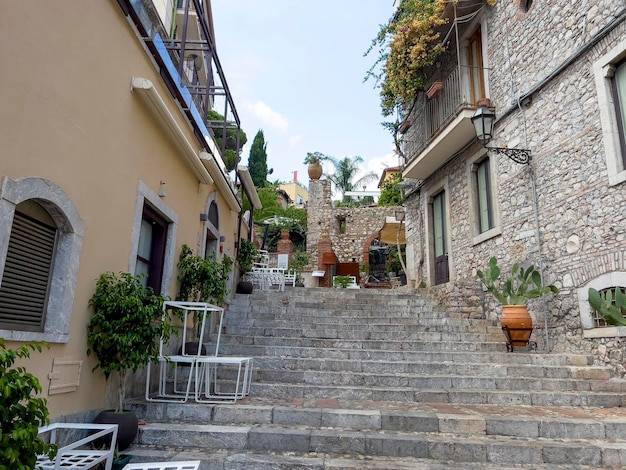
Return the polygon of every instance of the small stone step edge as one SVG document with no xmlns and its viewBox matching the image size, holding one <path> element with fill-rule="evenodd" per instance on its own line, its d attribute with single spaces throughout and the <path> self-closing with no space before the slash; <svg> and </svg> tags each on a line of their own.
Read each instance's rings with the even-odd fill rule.
<svg viewBox="0 0 626 470">
<path fill-rule="evenodd" d="M 560 437 L 553 439 L 540 439 L 497 436 L 484 436 L 455 434 L 452 440 L 450 436 L 431 433 L 386 433 L 337 430 L 330 429 L 312 430 L 297 428 L 253 426 L 229 426 L 159 423 L 142 426 L 137 440 L 138 444 L 154 446 L 158 448 L 183 446 L 214 450 L 219 449 L 260 452 L 321 452 L 332 455 L 368 455 L 440 459 L 447 459 L 459 462 L 470 462 L 544 464 L 618 465 L 626 463 L 626 441 L 609 442 L 605 439 L 564 439 Z"/>
<path fill-rule="evenodd" d="M 399 409 L 352 409 L 316 408 L 264 405 L 197 405 L 131 402 L 127 405 L 142 419 L 155 428 L 177 422 L 192 425 L 284 427 L 300 429 L 332 429 L 371 432 L 414 433 L 428 433 L 482 436 L 500 436 L 522 438 L 565 439 L 602 439 L 626 443 L 626 417 L 608 416 L 602 419 L 595 416 L 570 418 L 562 416 L 543 417 L 529 412 L 527 407 L 511 407 L 508 414 L 493 414 L 477 412 L 473 415 L 453 413 Z"/>
<path fill-rule="evenodd" d="M 131 463 L 177 461 L 200 460 L 200 470 L 392 470 L 459 470 L 459 463 L 448 460 L 419 459 L 407 457 L 403 458 L 383 456 L 369 456 L 361 455 L 352 457 L 307 453 L 295 456 L 293 452 L 279 453 L 228 452 L 224 451 L 208 452 L 201 450 L 177 449 L 166 450 L 156 449 L 150 446 L 135 445 L 125 452 L 133 456 Z M 537 464 L 508 466 L 503 464 L 477 463 L 463 462 L 463 470 L 615 470 L 615 466 L 598 466 L 550 464 Z"/>
</svg>

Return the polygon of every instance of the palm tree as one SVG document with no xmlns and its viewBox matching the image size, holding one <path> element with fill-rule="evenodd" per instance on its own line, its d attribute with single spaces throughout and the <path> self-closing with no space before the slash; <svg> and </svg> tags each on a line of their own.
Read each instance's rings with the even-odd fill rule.
<svg viewBox="0 0 626 470">
<path fill-rule="evenodd" d="M 351 203 L 352 198 L 344 194 L 349 191 L 354 191 L 356 188 L 363 187 L 367 184 L 378 179 L 378 175 L 372 172 L 368 172 L 357 180 L 353 180 L 360 171 L 359 164 L 364 162 L 361 156 L 347 157 L 338 160 L 328 155 L 328 159 L 333 165 L 336 171 L 332 174 L 326 174 L 327 178 L 334 184 L 336 190 L 341 192 L 343 203 Z"/>
</svg>

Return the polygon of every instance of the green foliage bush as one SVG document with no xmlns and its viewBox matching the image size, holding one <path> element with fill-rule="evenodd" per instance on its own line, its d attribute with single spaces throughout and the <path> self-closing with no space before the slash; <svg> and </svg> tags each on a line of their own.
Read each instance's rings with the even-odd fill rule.
<svg viewBox="0 0 626 470">
<path fill-rule="evenodd" d="M 186 301 L 207 302 L 215 305 L 219 305 L 223 304 L 228 293 L 227 283 L 233 263 L 233 259 L 225 255 L 220 262 L 215 257 L 207 259 L 197 255 L 194 255 L 190 247 L 185 244 L 183 244 L 178 264 L 178 280 L 180 284 L 178 296 L 179 300 Z"/>
<path fill-rule="evenodd" d="M 25 344 L 16 349 L 10 349 L 5 346 L 4 339 L 0 338 L 0 470 L 29 470 L 35 468 L 37 455 L 47 454 L 51 459 L 57 454 L 57 447 L 46 443 L 38 437 L 38 428 L 49 424 L 47 402 L 45 398 L 34 396 L 42 392 L 42 388 L 37 378 L 26 371 L 24 367 L 12 367 L 17 359 L 29 358 L 32 351 L 42 352 L 42 345 L 49 348 L 47 343 L 34 342 Z"/>
<path fill-rule="evenodd" d="M 88 303 L 95 311 L 87 326 L 88 333 L 87 340 L 88 345 L 87 354 L 95 353 L 99 362 L 92 370 L 100 369 L 107 380 L 113 371 L 119 375 L 118 397 L 115 412 L 122 412 L 126 389 L 125 384 L 126 375 L 129 370 L 136 371 L 158 356 L 159 349 L 158 342 L 160 337 L 168 338 L 174 331 L 171 323 L 162 319 L 163 296 L 155 295 L 151 287 L 143 285 L 142 276 L 123 272 L 116 274 L 112 272 L 106 272 L 100 276 L 96 283 L 96 290 Z"/>
</svg>

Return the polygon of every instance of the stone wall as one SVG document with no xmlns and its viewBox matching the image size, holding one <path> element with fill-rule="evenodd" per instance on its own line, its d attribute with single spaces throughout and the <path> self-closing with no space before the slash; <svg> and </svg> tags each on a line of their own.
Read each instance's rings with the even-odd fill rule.
<svg viewBox="0 0 626 470">
<path fill-rule="evenodd" d="M 354 262 L 360 263 L 364 262 L 364 254 L 369 252 L 368 248 L 372 241 L 378 237 L 378 232 L 383 227 L 386 216 L 395 217 L 395 207 L 380 207 L 374 206 L 353 208 L 339 207 L 333 207 L 331 197 L 331 181 L 325 180 L 311 180 L 309 184 L 309 201 L 307 209 L 308 222 L 307 243 L 307 252 L 312 255 L 312 263 L 318 266 L 318 244 L 321 239 L 327 236 L 329 238 L 339 263 Z"/>
<path fill-rule="evenodd" d="M 504 156 L 488 153 L 493 160 L 499 230 L 490 237 L 477 241 L 473 226 L 470 166 L 471 160 L 486 153 L 477 142 L 452 159 L 428 179 L 417 184 L 407 202 L 407 238 L 417 281 L 433 285 L 431 238 L 428 199 L 442 189 L 446 190 L 451 284 L 477 285 L 476 270 L 484 268 L 490 256 L 496 256 L 507 269 L 516 261 L 532 263 L 540 267 L 547 282 L 556 284 L 562 291 L 557 295 L 531 302 L 529 306 L 537 325 L 548 325 L 549 347 L 552 351 L 593 352 L 599 362 L 612 364 L 624 374 L 624 338 L 590 338 L 583 335 L 577 290 L 604 273 L 626 273 L 626 182 L 610 184 L 607 174 L 607 156 L 604 143 L 598 90 L 594 79 L 593 64 L 626 37 L 626 25 L 623 21 L 611 32 L 599 40 L 592 38 L 623 11 L 620 3 L 607 0 L 576 2 L 558 0 L 549 3 L 536 2 L 526 15 L 518 14 L 517 2 L 498 2 L 496 7 L 483 9 L 483 26 L 488 29 L 487 59 L 489 70 L 489 92 L 498 117 L 492 146 L 531 149 L 531 165 L 519 165 Z M 485 299 L 485 316 L 496 320 L 500 308 L 488 293 Z M 532 90 L 531 98 L 518 106 L 517 98 Z"/>
</svg>

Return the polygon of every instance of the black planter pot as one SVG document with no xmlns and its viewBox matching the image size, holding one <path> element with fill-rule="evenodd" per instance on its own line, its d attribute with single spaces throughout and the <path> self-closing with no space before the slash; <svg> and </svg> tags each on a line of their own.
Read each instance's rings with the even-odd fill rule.
<svg viewBox="0 0 626 470">
<path fill-rule="evenodd" d="M 185 354 L 188 355 L 197 355 L 199 343 L 197 342 L 186 342 L 185 345 Z M 206 348 L 203 344 L 201 350 L 201 355 L 206 355 Z M 182 345 L 178 350 L 178 355 L 182 355 Z M 179 364 L 182 365 L 188 365 L 186 364 Z"/>
<path fill-rule="evenodd" d="M 113 460 L 112 469 L 113 470 L 122 470 L 130 461 L 132 457 L 132 455 L 128 454 L 122 454 L 115 460 Z"/>
<path fill-rule="evenodd" d="M 237 294 L 238 293 L 245 294 L 251 294 L 253 290 L 253 285 L 251 282 L 247 281 L 241 281 L 237 284 L 236 289 Z"/>
<path fill-rule="evenodd" d="M 121 414 L 112 410 L 106 410 L 99 413 L 94 420 L 94 423 L 103 424 L 118 424 L 117 449 L 120 451 L 127 449 L 134 440 L 138 432 L 138 419 L 134 412 L 125 410 Z M 99 440 L 95 440 L 96 446 L 108 445 L 110 443 Z"/>
</svg>

